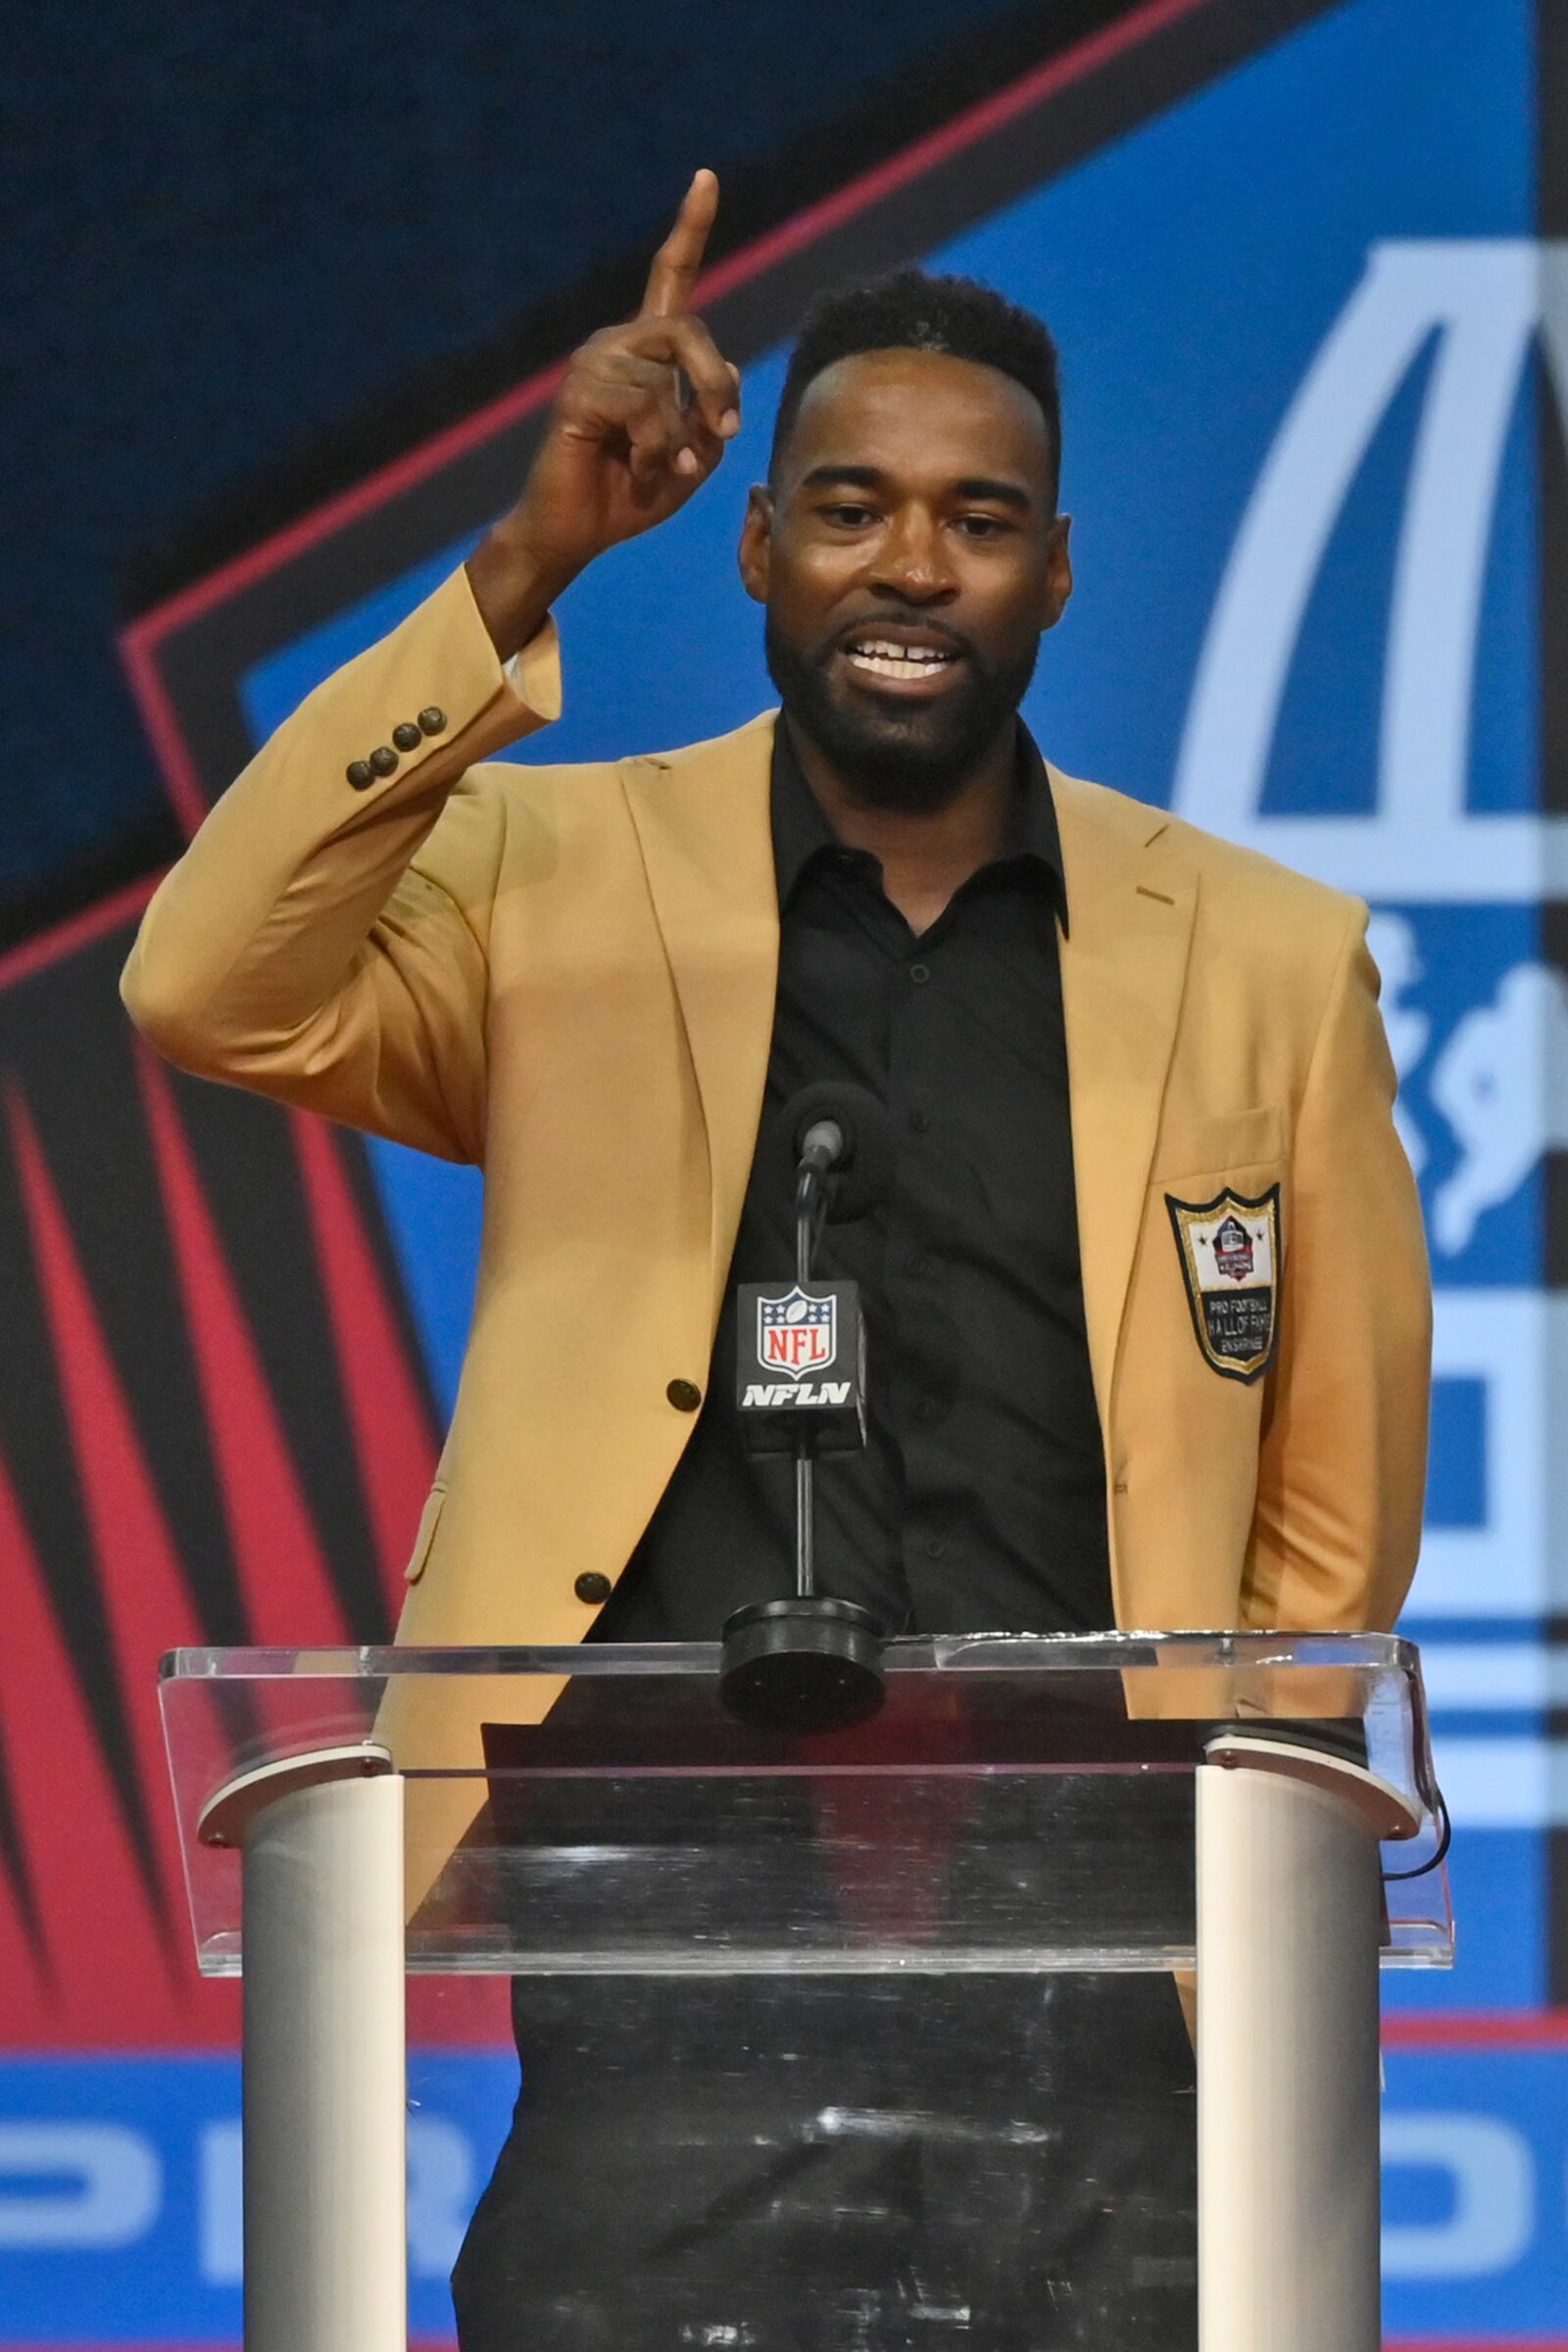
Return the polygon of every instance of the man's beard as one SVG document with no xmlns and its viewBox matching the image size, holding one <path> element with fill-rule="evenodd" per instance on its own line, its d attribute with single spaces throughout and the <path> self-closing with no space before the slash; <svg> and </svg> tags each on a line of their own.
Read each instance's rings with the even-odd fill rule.
<svg viewBox="0 0 1568 2352">
<path fill-rule="evenodd" d="M 870 806 L 925 814 L 946 806 L 1017 710 L 1034 674 L 1039 640 L 1010 663 L 984 664 L 966 639 L 952 638 L 964 660 L 964 675 L 942 695 L 913 705 L 866 697 L 852 703 L 835 696 L 828 677 L 839 640 L 808 653 L 786 641 L 769 609 L 765 618 L 764 645 L 768 670 L 790 721 L 831 760 L 857 798 Z M 876 616 L 919 626 L 919 614 Z"/>
</svg>

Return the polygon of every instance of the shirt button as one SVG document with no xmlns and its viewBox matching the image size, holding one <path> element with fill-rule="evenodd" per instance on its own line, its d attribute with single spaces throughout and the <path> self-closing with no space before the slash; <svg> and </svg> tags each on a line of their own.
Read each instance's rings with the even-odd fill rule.
<svg viewBox="0 0 1568 2352">
<path fill-rule="evenodd" d="M 939 1560 L 945 1556 L 947 1546 L 941 1539 L 928 1539 L 925 1544 L 925 1550 L 928 1557 L 934 1560 Z"/>
<path fill-rule="evenodd" d="M 392 730 L 392 743 L 403 753 L 410 753 L 420 745 L 422 738 L 418 726 L 413 722 L 401 722 Z"/>
<path fill-rule="evenodd" d="M 668 1384 L 666 1390 L 667 1400 L 677 1409 L 686 1412 L 696 1411 L 702 1400 L 702 1393 L 697 1384 L 685 1379 L 675 1379 Z"/>
<path fill-rule="evenodd" d="M 929 1426 L 941 1417 L 942 1408 L 938 1399 L 930 1395 L 919 1398 L 915 1407 L 915 1417 L 921 1424 Z"/>
<path fill-rule="evenodd" d="M 913 1133 L 924 1134 L 929 1130 L 931 1123 L 929 1114 L 922 1109 L 912 1109 L 908 1115 L 908 1125 Z"/>
<path fill-rule="evenodd" d="M 930 1268 L 930 1259 L 922 1253 L 916 1252 L 909 1256 L 906 1262 L 906 1270 L 909 1275 L 917 1279 L 926 1275 Z"/>
<path fill-rule="evenodd" d="M 362 759 L 351 761 L 346 770 L 346 779 L 355 791 L 365 791 L 375 781 L 375 773 L 368 760 Z"/>
<path fill-rule="evenodd" d="M 448 724 L 447 716 L 439 707 L 431 706 L 420 710 L 417 719 L 418 728 L 425 737 L 432 737 L 443 732 Z"/>
<path fill-rule="evenodd" d="M 908 967 L 908 975 L 911 981 L 917 985 L 926 983 L 930 977 L 930 971 L 929 966 L 922 962 L 915 962 Z"/>
<path fill-rule="evenodd" d="M 582 1602 L 589 1605 L 601 1605 L 611 1597 L 612 1588 L 609 1577 L 599 1572 L 584 1572 L 575 1579 L 573 1589 L 575 1596 Z"/>
<path fill-rule="evenodd" d="M 400 764 L 399 756 L 389 744 L 375 748 L 369 756 L 369 764 L 376 775 L 384 778 L 390 776 Z"/>
</svg>

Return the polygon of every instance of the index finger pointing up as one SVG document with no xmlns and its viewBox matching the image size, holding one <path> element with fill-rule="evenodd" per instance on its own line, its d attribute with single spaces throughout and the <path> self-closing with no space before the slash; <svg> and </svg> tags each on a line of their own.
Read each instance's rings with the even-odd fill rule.
<svg viewBox="0 0 1568 2352">
<path fill-rule="evenodd" d="M 684 312 L 702 266 L 707 242 L 716 216 L 718 193 L 717 175 L 706 168 L 695 174 L 668 236 L 653 260 L 640 312 L 641 317 L 671 317 Z"/>
</svg>

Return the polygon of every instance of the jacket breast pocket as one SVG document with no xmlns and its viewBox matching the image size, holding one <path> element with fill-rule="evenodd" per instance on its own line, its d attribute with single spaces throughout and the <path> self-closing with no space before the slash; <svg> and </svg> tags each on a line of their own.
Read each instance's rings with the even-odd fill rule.
<svg viewBox="0 0 1568 2352">
<path fill-rule="evenodd" d="M 424 1571 L 446 1497 L 446 1486 L 439 1484 L 432 1486 L 422 1508 L 412 1552 L 404 1572 L 406 1581 L 410 1585 L 418 1582 Z"/>
<path fill-rule="evenodd" d="M 1164 1185 L 1209 1173 L 1221 1178 L 1252 1168 L 1276 1166 L 1288 1156 L 1287 1125 L 1283 1111 L 1270 1105 L 1213 1116 L 1189 1118 L 1174 1110 L 1161 1125 L 1150 1182 Z"/>
</svg>

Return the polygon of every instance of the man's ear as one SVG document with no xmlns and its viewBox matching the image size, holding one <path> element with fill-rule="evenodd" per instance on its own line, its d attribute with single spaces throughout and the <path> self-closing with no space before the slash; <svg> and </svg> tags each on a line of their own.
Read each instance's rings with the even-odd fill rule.
<svg viewBox="0 0 1568 2352">
<path fill-rule="evenodd" d="M 754 601 L 765 605 L 768 599 L 770 573 L 771 540 L 774 513 L 772 494 L 764 484 L 751 487 L 738 549 L 739 569 L 746 592 Z"/>
<path fill-rule="evenodd" d="M 1047 557 L 1046 591 L 1042 612 L 1042 629 L 1046 630 L 1055 625 L 1070 599 L 1074 584 L 1069 543 L 1073 517 L 1059 514 L 1051 524 Z"/>
</svg>

